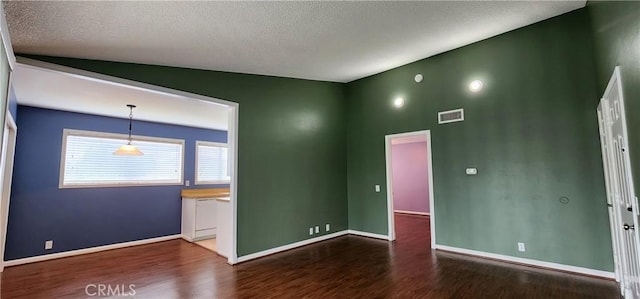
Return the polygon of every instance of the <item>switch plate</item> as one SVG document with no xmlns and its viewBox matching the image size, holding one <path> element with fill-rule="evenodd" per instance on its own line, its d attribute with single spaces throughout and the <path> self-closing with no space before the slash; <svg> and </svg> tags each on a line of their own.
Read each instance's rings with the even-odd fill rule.
<svg viewBox="0 0 640 299">
<path fill-rule="evenodd" d="M 319 233 L 320 231 L 319 226 L 316 226 L 315 229 L 315 233 Z"/>
<path fill-rule="evenodd" d="M 53 240 L 47 240 L 49 241 L 45 241 L 45 249 L 47 250 L 52 249 L 53 245 Z"/>
<path fill-rule="evenodd" d="M 330 224 L 327 223 L 326 226 L 326 230 L 327 232 L 330 231 Z"/>
<path fill-rule="evenodd" d="M 526 250 L 525 245 L 526 244 L 522 242 L 518 242 L 518 250 L 521 252 L 525 252 Z"/>
<path fill-rule="evenodd" d="M 309 235 L 313 235 L 314 231 L 312 226 L 310 229 L 309 227 Z"/>
<path fill-rule="evenodd" d="M 476 175 L 477 173 L 477 168 L 466 168 L 466 174 L 469 175 Z"/>
<path fill-rule="evenodd" d="M 186 180 L 185 182 L 185 186 L 190 186 L 190 180 Z"/>
<path fill-rule="evenodd" d="M 375 192 L 380 192 L 380 185 L 375 185 Z"/>
</svg>

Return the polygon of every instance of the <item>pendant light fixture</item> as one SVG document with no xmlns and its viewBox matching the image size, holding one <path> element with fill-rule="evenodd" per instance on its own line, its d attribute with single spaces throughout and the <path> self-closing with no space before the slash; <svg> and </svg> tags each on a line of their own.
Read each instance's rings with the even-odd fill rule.
<svg viewBox="0 0 640 299">
<path fill-rule="evenodd" d="M 126 106 L 130 108 L 129 121 L 129 131 L 128 140 L 127 144 L 120 146 L 117 150 L 113 152 L 113 155 L 130 156 L 140 156 L 144 154 L 136 147 L 137 146 L 132 145 L 132 110 L 137 106 L 130 104 Z"/>
</svg>

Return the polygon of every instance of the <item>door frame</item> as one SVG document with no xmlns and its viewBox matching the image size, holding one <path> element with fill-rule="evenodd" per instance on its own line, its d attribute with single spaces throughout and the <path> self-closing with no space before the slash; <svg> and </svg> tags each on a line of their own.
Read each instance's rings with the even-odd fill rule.
<svg viewBox="0 0 640 299">
<path fill-rule="evenodd" d="M 432 151 L 431 140 L 431 130 L 422 130 L 420 131 L 416 131 L 385 135 L 385 154 L 386 174 L 387 196 L 388 222 L 388 237 L 389 241 L 393 241 L 396 239 L 393 197 L 392 162 L 392 139 L 400 137 L 423 136 L 426 138 L 427 148 L 427 159 L 429 194 L 430 220 L 431 248 L 436 249 L 435 210 L 435 203 L 433 176 Z"/>
<path fill-rule="evenodd" d="M 2 113 L 6 113 L 5 121 L 2 125 L 2 129 L 0 134 L 4 140 L 4 131 L 7 125 L 8 120 L 11 116 L 8 111 L 9 99 L 11 91 L 11 84 L 13 71 L 15 70 L 16 60 L 13 50 L 8 30 L 8 27 L 2 2 L 0 5 L 0 38 L 4 47 L 7 61 L 9 65 L 9 76 L 7 84 L 7 92 L 6 97 L 0 99 L 5 104 L 6 108 Z M 10 188 L 10 182 L 9 184 L 9 188 L 4 188 L 4 182 L 0 182 L 0 208 L 0 272 L 4 271 L 4 253 L 6 234 L 6 229 L 7 221 L 5 221 L 4 226 L 1 222 L 6 219 L 4 215 L 8 215 L 8 203 L 5 212 L 1 208 L 2 201 L 4 198 L 5 190 Z M 0 149 L 4 150 L 6 144 L 0 144 Z M 10 120 L 15 128 L 15 123 L 12 118 Z M 6 57 L 0 57 L 0 59 L 4 59 Z M 0 169 L 0 171 L 5 171 L 4 169 Z"/>
<path fill-rule="evenodd" d="M 4 255 L 5 249 L 10 201 L 12 178 L 17 137 L 17 126 L 10 112 L 7 109 L 6 114 L 3 136 L 2 137 L 4 142 L 4 134 L 8 134 L 7 143 L 2 142 L 2 148 L 0 154 L 3 159 L 0 165 L 4 166 L 0 169 L 3 173 L 2 176 L 0 200 L 0 211 L 3 211 L 0 215 L 0 226 L 2 230 L 0 232 L 1 236 L 0 241 L 0 272 L 4 271 Z"/>
<path fill-rule="evenodd" d="M 53 72 L 63 73 L 78 76 L 85 77 L 118 85 L 126 85 L 165 94 L 176 95 L 196 100 L 228 107 L 228 117 L 227 144 L 228 145 L 231 163 L 231 169 L 230 198 L 232 223 L 230 224 L 231 228 L 231 252 L 227 258 L 227 262 L 232 265 L 238 263 L 237 246 L 237 211 L 238 151 L 238 132 L 239 110 L 239 103 L 212 97 L 159 86 L 141 82 L 78 69 L 46 62 L 20 57 L 17 60 L 17 65 L 32 68 Z"/>
</svg>

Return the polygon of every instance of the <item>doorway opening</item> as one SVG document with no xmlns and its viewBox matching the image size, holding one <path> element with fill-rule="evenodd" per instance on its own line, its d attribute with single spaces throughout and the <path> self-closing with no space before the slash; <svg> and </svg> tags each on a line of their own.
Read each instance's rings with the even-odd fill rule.
<svg viewBox="0 0 640 299">
<path fill-rule="evenodd" d="M 82 110 L 67 111 L 115 118 L 119 117 L 108 114 L 111 108 L 98 105 L 112 105 L 118 114 L 124 106 L 132 101 L 146 101 L 136 115 L 140 123 L 145 122 L 146 127 L 165 125 L 173 125 L 172 130 L 163 130 L 152 127 L 154 132 L 158 132 L 177 135 L 163 137 L 184 139 L 183 144 L 188 143 L 189 149 L 185 145 L 181 151 L 182 155 L 181 169 L 182 175 L 181 182 L 170 184 L 183 191 L 212 189 L 223 185 L 226 190 L 225 196 L 220 196 L 223 201 L 225 215 L 223 224 L 218 224 L 216 246 L 218 251 L 231 264 L 237 263 L 236 227 L 237 189 L 237 162 L 238 118 L 239 104 L 225 100 L 96 73 L 19 57 L 17 65 L 24 79 L 36 77 L 50 80 L 20 80 L 20 73 L 14 78 L 15 84 L 24 83 L 21 90 L 32 93 L 33 97 L 22 97 L 23 101 L 39 98 L 37 93 L 43 89 L 29 88 L 30 82 L 64 82 L 50 88 L 62 94 L 61 98 L 75 101 L 73 106 L 88 110 L 100 108 L 100 114 Z M 210 169 L 209 164 L 203 165 L 201 173 L 194 169 L 197 141 L 208 141 L 209 131 L 226 131 L 226 142 L 224 149 L 224 163 Z M 91 250 L 101 250 L 130 246 L 163 240 L 181 238 L 181 233 L 170 235 L 95 247 Z M 38 255 L 38 260 L 50 259 L 63 254 L 68 255 L 83 254 L 83 250 L 67 250 L 58 255 L 48 254 Z M 216 149 L 204 146 L 201 150 L 203 158 L 208 158 L 207 153 L 215 154 Z M 171 209 L 171 215 L 180 215 L 180 210 L 173 209 L 175 205 L 171 198 L 171 203 L 163 206 Z M 16 265 L 33 261 L 35 259 L 13 259 L 9 265 Z M 91 95 L 82 97 L 83 93 L 71 94 L 80 87 L 74 85 L 82 80 L 81 90 Z M 178 127 L 192 128 L 193 136 L 182 134 Z M 47 109 L 65 111 L 63 107 L 42 107 Z M 221 128 L 208 128 L 210 121 L 217 121 L 212 126 L 224 126 Z M 40 107 L 38 105 L 24 102 L 24 106 Z M 220 173 L 224 174 L 224 181 L 216 178 Z M 206 218 L 214 218 L 217 211 L 213 210 L 211 216 Z M 18 104 L 20 105 L 21 97 L 18 93 Z M 55 88 L 62 85 L 69 88 Z M 102 100 L 102 96 L 111 98 Z M 210 109 L 204 106 L 216 106 Z M 185 174 L 194 177 L 188 179 Z M 218 194 L 206 198 L 218 197 Z M 160 120 L 150 119 L 154 116 Z M 227 167 L 216 167 L 224 164 Z M 178 194 L 176 200 L 181 200 Z M 62 101 L 48 101 L 58 103 Z M 216 177 L 210 178 L 213 173 Z M 191 169 L 186 168 L 187 163 Z M 212 209 L 202 209 L 208 211 Z"/>
<path fill-rule="evenodd" d="M 395 215 L 411 215 L 429 217 L 431 246 L 435 249 L 435 219 L 432 162 L 431 139 L 430 130 L 385 135 L 385 146 L 387 190 L 388 224 L 389 240 L 396 240 L 395 221 Z"/>
</svg>

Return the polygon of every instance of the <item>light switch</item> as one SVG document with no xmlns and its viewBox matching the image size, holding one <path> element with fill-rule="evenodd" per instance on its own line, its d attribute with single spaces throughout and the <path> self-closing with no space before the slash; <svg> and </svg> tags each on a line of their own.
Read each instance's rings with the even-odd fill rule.
<svg viewBox="0 0 640 299">
<path fill-rule="evenodd" d="M 375 185 L 375 192 L 380 192 L 380 185 Z"/>
<path fill-rule="evenodd" d="M 476 175 L 477 173 L 477 168 L 466 168 L 466 174 L 469 175 Z"/>
</svg>

